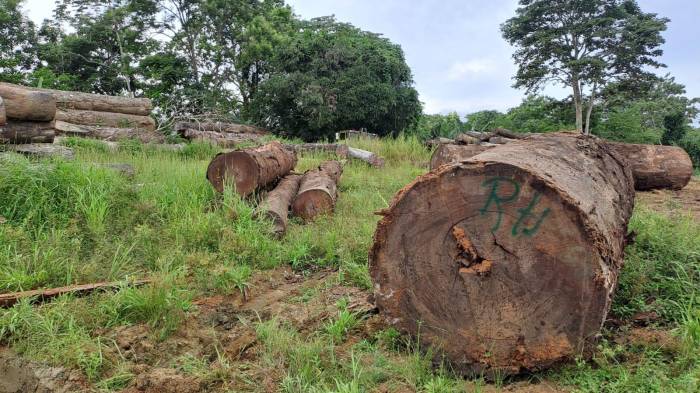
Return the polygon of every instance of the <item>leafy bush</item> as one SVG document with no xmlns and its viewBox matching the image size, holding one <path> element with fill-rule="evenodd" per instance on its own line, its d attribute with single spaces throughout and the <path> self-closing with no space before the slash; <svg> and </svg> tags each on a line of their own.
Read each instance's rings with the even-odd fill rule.
<svg viewBox="0 0 700 393">
<path fill-rule="evenodd" d="M 695 131 L 687 133 L 685 137 L 679 141 L 678 145 L 684 149 L 690 156 L 693 162 L 695 168 L 700 168 L 700 130 L 695 130 Z"/>
</svg>

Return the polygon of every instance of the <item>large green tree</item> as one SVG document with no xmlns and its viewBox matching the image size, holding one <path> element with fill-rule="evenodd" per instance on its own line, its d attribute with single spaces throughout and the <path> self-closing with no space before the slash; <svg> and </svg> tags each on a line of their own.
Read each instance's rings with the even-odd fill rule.
<svg viewBox="0 0 700 393">
<path fill-rule="evenodd" d="M 601 90 L 612 82 L 623 79 L 631 79 L 647 74 L 647 68 L 663 66 L 656 60 L 662 53 L 660 46 L 664 41 L 660 33 L 665 30 L 668 19 L 660 18 L 655 14 L 643 12 L 635 0 L 520 0 L 516 15 L 501 26 L 504 38 L 517 48 L 513 56 L 518 66 L 515 86 L 526 88 L 528 92 L 533 92 L 552 82 L 570 87 L 576 114 L 576 127 L 580 132 L 591 133 L 591 113 Z"/>
<path fill-rule="evenodd" d="M 412 73 L 405 61 L 403 51 L 399 46 L 376 34 L 363 31 L 348 24 L 338 23 L 331 16 L 300 23 L 297 32 L 286 46 L 276 48 L 274 60 L 275 71 L 261 83 L 251 102 L 251 114 L 255 120 L 277 130 L 308 140 L 331 138 L 337 130 L 366 128 L 370 131 L 383 135 L 401 131 L 414 123 L 420 114 L 421 108 L 417 93 L 413 86 Z"/>
<path fill-rule="evenodd" d="M 27 73 L 31 71 L 37 62 L 36 55 L 36 33 L 34 24 L 22 13 L 22 0 L 0 0 L 0 80 L 15 83 L 21 83 L 24 79 Z"/>
</svg>

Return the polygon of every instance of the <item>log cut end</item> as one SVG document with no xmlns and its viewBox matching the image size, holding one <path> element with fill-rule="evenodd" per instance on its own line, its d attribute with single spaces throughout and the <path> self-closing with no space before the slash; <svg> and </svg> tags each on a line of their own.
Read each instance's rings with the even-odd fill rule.
<svg viewBox="0 0 700 393">
<path fill-rule="evenodd" d="M 319 189 L 311 189 L 299 194 L 295 199 L 292 208 L 295 216 L 300 217 L 305 220 L 311 220 L 320 215 L 329 213 L 333 211 L 335 203 L 334 199 L 327 190 Z"/>
<path fill-rule="evenodd" d="M 253 193 L 257 187 L 259 175 L 259 169 L 254 159 L 249 155 L 240 151 L 235 151 L 224 154 L 219 154 L 209 165 L 207 172 L 207 178 L 217 192 L 223 192 L 226 185 L 231 185 L 235 187 L 235 192 L 244 196 Z"/>
<path fill-rule="evenodd" d="M 627 223 L 632 210 L 633 189 L 631 175 L 602 144 L 577 138 L 559 137 L 549 141 L 534 141 L 503 146 L 458 164 L 447 166 L 423 176 L 399 192 L 378 226 L 369 259 L 377 304 L 390 324 L 444 354 L 456 370 L 466 374 L 516 374 L 526 370 L 539 370 L 582 353 L 597 335 L 607 314 L 622 258 Z"/>
</svg>

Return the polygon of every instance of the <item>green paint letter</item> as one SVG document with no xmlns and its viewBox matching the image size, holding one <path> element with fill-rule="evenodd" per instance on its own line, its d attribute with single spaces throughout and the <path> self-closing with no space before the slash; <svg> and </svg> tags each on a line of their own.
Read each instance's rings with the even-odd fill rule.
<svg viewBox="0 0 700 393">
<path fill-rule="evenodd" d="M 479 210 L 482 216 L 488 213 L 492 204 L 495 204 L 497 211 L 497 222 L 491 230 L 493 232 L 497 231 L 500 227 L 502 220 L 503 211 L 502 204 L 511 203 L 517 198 L 520 192 L 520 185 L 512 179 L 503 177 L 497 177 L 486 180 L 482 183 L 482 187 L 490 188 L 489 198 L 483 208 Z M 499 195 L 499 191 L 503 183 L 509 184 L 513 187 L 513 191 L 510 195 L 506 196 Z"/>
</svg>

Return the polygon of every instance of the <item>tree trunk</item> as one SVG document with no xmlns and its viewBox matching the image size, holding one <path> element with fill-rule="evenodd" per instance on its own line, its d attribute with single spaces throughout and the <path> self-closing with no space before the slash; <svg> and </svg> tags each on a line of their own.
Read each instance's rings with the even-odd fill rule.
<svg viewBox="0 0 700 393">
<path fill-rule="evenodd" d="M 21 86 L 5 83 L 0 83 L 0 96 L 4 100 L 6 115 L 7 119 L 13 119 L 25 121 L 43 121 L 45 122 L 54 120 L 56 113 L 56 104 L 55 100 L 51 95 L 41 92 L 33 91 Z"/>
<path fill-rule="evenodd" d="M 456 370 L 467 374 L 504 375 L 545 368 L 587 352 L 606 318 L 622 264 L 628 222 L 633 210 L 634 192 L 631 171 L 610 147 L 595 138 L 561 134 L 533 137 L 486 151 L 462 163 L 445 167 L 422 176 L 399 192 L 378 225 L 369 258 L 377 305 L 389 323 L 401 331 L 413 335 L 448 359 Z"/>
<path fill-rule="evenodd" d="M 62 121 L 55 121 L 55 130 L 60 134 L 86 137 L 108 141 L 117 141 L 127 139 L 133 139 L 141 141 L 143 143 L 165 143 L 165 136 L 156 132 L 151 132 L 136 128 L 118 128 L 78 125 L 69 123 Z"/>
<path fill-rule="evenodd" d="M 271 220 L 273 224 L 273 233 L 278 238 L 283 237 L 287 229 L 288 215 L 290 206 L 297 193 L 302 176 L 294 174 L 290 174 L 281 180 L 275 189 L 268 194 L 258 209 L 259 214 L 265 216 Z"/>
<path fill-rule="evenodd" d="M 583 120 L 582 99 L 581 88 L 577 79 L 574 79 L 572 87 L 573 87 L 573 100 L 575 108 L 576 124 L 577 130 L 579 133 L 583 133 Z"/>
<path fill-rule="evenodd" d="M 137 128 L 149 131 L 155 131 L 155 122 L 153 118 L 146 116 L 135 115 L 116 113 L 81 110 L 75 110 L 64 109 L 56 111 L 56 120 L 79 125 L 118 128 Z"/>
<path fill-rule="evenodd" d="M 379 168 L 383 167 L 385 163 L 383 159 L 374 153 L 356 148 L 348 147 L 348 152 L 350 157 L 364 161 L 374 167 L 379 167 Z"/>
<path fill-rule="evenodd" d="M 9 143 L 13 144 L 36 143 L 53 143 L 55 135 L 54 124 L 53 122 L 35 122 L 11 121 L 0 128 L 0 144 L 5 144 Z"/>
<path fill-rule="evenodd" d="M 337 186 L 343 171 L 341 163 L 337 161 L 327 161 L 317 168 L 306 173 L 302 179 L 300 184 L 299 191 L 292 205 L 292 211 L 294 215 L 302 218 L 307 221 L 312 220 L 322 214 L 330 213 L 334 210 L 337 198 Z"/>
<path fill-rule="evenodd" d="M 607 142 L 620 156 L 626 158 L 632 169 L 635 185 L 635 189 L 641 191 L 664 188 L 679 190 L 685 187 L 689 182 L 693 173 L 693 164 L 688 154 L 681 147 L 654 145 L 647 145 L 619 143 Z"/>
<path fill-rule="evenodd" d="M 252 134 L 269 135 L 270 132 L 259 127 L 248 125 L 232 123 L 212 122 L 177 122 L 175 125 L 175 131 L 179 134 L 184 136 L 183 133 L 188 130 L 205 131 L 210 131 L 222 133 L 243 133 Z"/>
<path fill-rule="evenodd" d="M 21 154 L 33 157 L 42 158 L 60 157 L 66 160 L 74 160 L 74 151 L 67 147 L 50 143 L 30 143 L 32 144 L 27 144 L 5 145 L 4 148 L 8 151 L 12 151 Z"/>
<path fill-rule="evenodd" d="M 334 154 L 338 157 L 342 159 L 348 158 L 349 154 L 349 149 L 347 145 L 343 144 L 335 144 L 313 143 L 307 143 L 303 144 L 290 144 L 284 145 L 286 148 L 296 152 L 297 153 L 302 153 L 306 152 L 315 153 L 329 153 Z"/>
<path fill-rule="evenodd" d="M 244 143 L 260 143 L 264 135 L 255 133 L 231 133 L 210 131 L 191 129 L 187 129 L 178 133 L 185 138 L 192 141 L 202 141 L 214 144 L 224 148 L 234 148 L 239 146 Z"/>
<path fill-rule="evenodd" d="M 231 182 L 235 187 L 235 191 L 242 196 L 249 195 L 258 189 L 266 186 L 285 176 L 295 167 L 297 159 L 295 154 L 283 148 L 280 143 L 275 141 L 264 146 L 236 151 L 217 155 L 210 163 L 207 170 L 207 178 L 217 192 L 223 192 L 225 183 Z"/>
<path fill-rule="evenodd" d="M 3 99 L 0 96 L 0 127 L 5 125 L 7 121 L 6 115 L 6 111 Z"/>
<path fill-rule="evenodd" d="M 491 147 L 479 145 L 463 145 L 445 144 L 440 146 L 435 151 L 432 156 L 430 164 L 430 169 L 433 170 L 443 165 L 463 161 L 481 153 L 491 148 Z"/>
<path fill-rule="evenodd" d="M 127 114 L 132 115 L 147 116 L 151 113 L 153 106 L 151 100 L 146 98 L 134 98 L 118 96 L 114 96 L 68 91 L 63 91 L 47 89 L 33 89 L 33 90 L 47 93 L 52 95 L 56 101 L 57 108 L 69 110 L 82 110 L 100 112 L 105 112 Z"/>
</svg>

